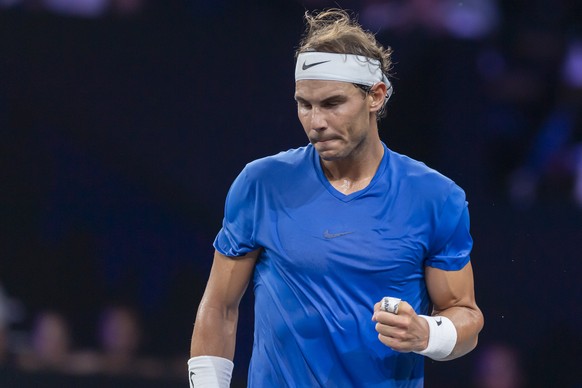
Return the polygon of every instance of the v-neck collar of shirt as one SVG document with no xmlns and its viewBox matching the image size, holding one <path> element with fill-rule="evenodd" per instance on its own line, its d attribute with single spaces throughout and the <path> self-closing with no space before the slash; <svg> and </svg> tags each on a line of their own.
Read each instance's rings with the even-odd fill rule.
<svg viewBox="0 0 582 388">
<path fill-rule="evenodd" d="M 320 160 L 319 155 L 313 146 L 311 145 L 313 157 L 313 162 L 314 168 L 319 179 L 329 193 L 338 199 L 344 202 L 349 202 L 365 194 L 375 185 L 378 180 L 385 172 L 388 161 L 388 150 L 386 145 L 382 142 L 384 153 L 377 170 L 369 184 L 365 188 L 349 194 L 345 194 L 336 189 L 329 181 L 325 175 Z"/>
</svg>

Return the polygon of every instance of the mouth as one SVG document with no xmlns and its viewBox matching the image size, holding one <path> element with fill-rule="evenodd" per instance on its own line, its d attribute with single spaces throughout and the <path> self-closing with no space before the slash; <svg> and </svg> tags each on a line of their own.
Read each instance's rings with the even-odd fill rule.
<svg viewBox="0 0 582 388">
<path fill-rule="evenodd" d="M 320 144 L 328 144 L 331 142 L 339 140 L 336 138 L 330 138 L 328 139 L 312 139 L 311 142 L 313 144 L 319 143 Z"/>
</svg>

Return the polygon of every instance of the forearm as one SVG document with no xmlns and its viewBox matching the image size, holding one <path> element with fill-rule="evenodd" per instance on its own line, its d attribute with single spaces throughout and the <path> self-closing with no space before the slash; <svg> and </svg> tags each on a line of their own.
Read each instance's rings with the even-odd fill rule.
<svg viewBox="0 0 582 388">
<path fill-rule="evenodd" d="M 199 308 L 192 337 L 191 350 L 191 357 L 188 361 L 188 376 L 190 387 L 225 388 L 230 386 L 234 364 L 232 362 L 234 355 L 237 320 L 238 314 L 237 309 L 231 310 L 223 308 L 210 307 L 203 302 Z"/>
<path fill-rule="evenodd" d="M 240 301 L 246 289 L 252 274 L 259 250 L 257 250 L 235 260 L 227 257 L 216 251 L 212 268 L 205 291 L 198 309 L 191 342 L 191 356 L 208 355 L 221 357 L 233 360 L 234 354 Z"/>
<path fill-rule="evenodd" d="M 237 325 L 238 321 L 238 308 L 224 309 L 212 307 L 202 303 L 198 311 L 193 331 L 190 354 L 193 357 L 203 355 L 209 355 L 221 357 L 233 360 L 235 350 Z"/>
<path fill-rule="evenodd" d="M 475 306 L 468 307 L 460 306 L 454 306 L 441 311 L 434 310 L 433 315 L 443 316 L 449 318 L 453 323 L 457 332 L 457 340 L 452 352 L 443 360 L 451 360 L 462 356 L 470 352 L 476 347 L 478 340 L 478 335 L 483 327 L 484 321 L 481 311 Z"/>
<path fill-rule="evenodd" d="M 446 271 L 431 267 L 426 267 L 426 283 L 433 306 L 433 316 L 438 315 L 448 318 L 452 322 L 450 326 L 441 325 L 440 329 L 452 326 L 450 329 L 454 331 L 452 352 L 440 360 L 451 360 L 465 355 L 476 347 L 479 333 L 483 327 L 484 321 L 483 315 L 477 305 L 475 298 L 472 267 L 470 262 L 458 271 Z"/>
</svg>

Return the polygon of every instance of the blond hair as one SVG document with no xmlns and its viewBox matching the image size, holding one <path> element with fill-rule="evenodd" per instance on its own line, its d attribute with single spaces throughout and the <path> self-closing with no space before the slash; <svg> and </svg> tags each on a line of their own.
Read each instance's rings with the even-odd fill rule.
<svg viewBox="0 0 582 388">
<path fill-rule="evenodd" d="M 352 54 L 359 55 L 378 60 L 380 61 L 382 72 L 387 75 L 391 72 L 392 64 L 391 55 L 393 50 L 389 47 L 384 48 L 376 39 L 372 33 L 364 29 L 349 13 L 344 10 L 335 8 L 322 11 L 316 14 L 305 13 L 306 28 L 295 54 L 296 58 L 299 53 L 312 51 L 345 54 Z"/>
</svg>

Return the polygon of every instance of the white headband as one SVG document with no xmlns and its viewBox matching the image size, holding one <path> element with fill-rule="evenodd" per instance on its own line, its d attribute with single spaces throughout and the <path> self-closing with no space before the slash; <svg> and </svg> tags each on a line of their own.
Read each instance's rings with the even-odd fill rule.
<svg viewBox="0 0 582 388">
<path fill-rule="evenodd" d="M 303 52 L 298 55 L 295 70 L 295 80 L 322 80 L 339 81 L 360 84 L 368 86 L 372 86 L 379 82 L 385 82 L 387 89 L 387 100 L 392 94 L 393 88 L 390 82 L 386 76 L 382 71 L 378 60 L 359 55 L 321 52 Z"/>
</svg>

